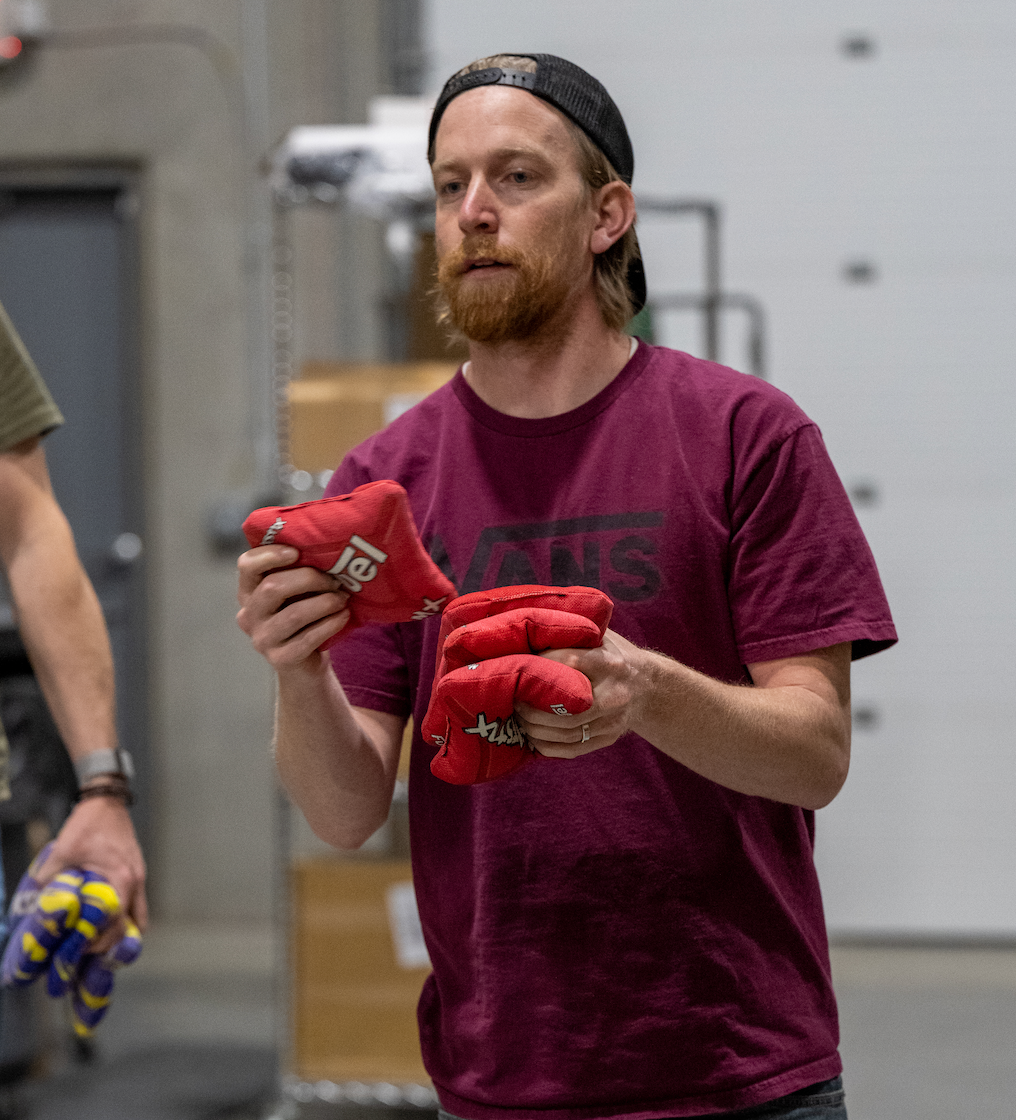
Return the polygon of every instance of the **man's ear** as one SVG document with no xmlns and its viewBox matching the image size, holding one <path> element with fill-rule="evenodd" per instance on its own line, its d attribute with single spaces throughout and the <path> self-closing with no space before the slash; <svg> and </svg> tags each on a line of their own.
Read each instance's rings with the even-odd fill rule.
<svg viewBox="0 0 1016 1120">
<path fill-rule="evenodd" d="M 590 238 L 590 249 L 595 255 L 604 252 L 620 239 L 633 224 L 636 217 L 635 201 L 631 189 L 622 181 L 612 181 L 601 188 L 595 193 L 593 201 L 596 217 L 596 222 Z"/>
</svg>

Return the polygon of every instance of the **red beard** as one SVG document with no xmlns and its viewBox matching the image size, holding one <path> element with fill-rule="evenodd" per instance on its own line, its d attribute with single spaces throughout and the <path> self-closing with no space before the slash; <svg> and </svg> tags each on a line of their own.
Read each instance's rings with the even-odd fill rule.
<svg viewBox="0 0 1016 1120">
<path fill-rule="evenodd" d="M 549 322 L 565 303 L 570 287 L 569 276 L 561 264 L 561 257 L 551 249 L 532 250 L 500 245 L 495 235 L 466 236 L 461 245 L 441 257 L 438 269 L 438 284 L 448 320 L 467 338 L 473 341 L 494 344 L 531 338 Z M 513 266 L 497 275 L 474 278 L 461 270 L 465 260 L 487 258 Z"/>
</svg>

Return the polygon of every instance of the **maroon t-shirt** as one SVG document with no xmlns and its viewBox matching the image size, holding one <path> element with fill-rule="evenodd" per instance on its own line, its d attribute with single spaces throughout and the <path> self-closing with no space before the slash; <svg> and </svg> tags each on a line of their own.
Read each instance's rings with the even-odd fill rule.
<svg viewBox="0 0 1016 1120">
<path fill-rule="evenodd" d="M 416 736 L 409 783 L 412 856 L 419 907 L 433 966 L 418 1009 L 424 1059 L 445 1109 L 469 1120 L 689 1116 L 746 1108 L 838 1074 L 838 1033 L 820 894 L 812 859 L 813 813 L 732 791 L 694 773 L 633 734 L 576 761 L 541 760 L 506 779 L 474 787 L 445 785 L 428 771 L 433 749 Z M 462 593 L 511 584 L 592 585 L 608 593 L 616 606 L 611 627 L 639 646 L 657 649 L 723 682 L 747 682 L 746 666 L 852 640 L 856 658 L 893 644 L 895 633 L 873 559 L 815 426 L 783 393 L 755 379 L 665 348 L 642 345 L 617 378 L 594 399 L 566 414 L 544 419 L 512 418 L 483 404 L 461 375 L 348 455 L 327 491 L 340 494 L 373 479 L 393 478 L 406 487 L 423 542 Z M 336 671 L 352 704 L 422 719 L 429 700 L 439 619 L 363 629 L 332 649 Z"/>
</svg>

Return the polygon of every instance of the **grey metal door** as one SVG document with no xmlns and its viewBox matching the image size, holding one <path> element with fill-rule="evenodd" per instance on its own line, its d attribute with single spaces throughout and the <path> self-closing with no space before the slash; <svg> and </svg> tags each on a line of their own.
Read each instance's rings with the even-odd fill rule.
<svg viewBox="0 0 1016 1120">
<path fill-rule="evenodd" d="M 137 379 L 134 195 L 128 175 L 89 173 L 66 176 L 64 184 L 48 179 L 33 185 L 30 171 L 14 174 L 6 180 L 0 168 L 0 298 L 32 354 L 67 421 L 65 426 L 47 437 L 45 447 L 55 492 L 74 530 L 79 552 L 101 601 L 112 640 L 117 676 L 119 729 L 123 744 L 134 753 L 141 781 L 137 824 L 146 832 L 145 776 L 149 773 L 146 756 L 144 608 L 140 546 L 143 539 Z"/>
</svg>

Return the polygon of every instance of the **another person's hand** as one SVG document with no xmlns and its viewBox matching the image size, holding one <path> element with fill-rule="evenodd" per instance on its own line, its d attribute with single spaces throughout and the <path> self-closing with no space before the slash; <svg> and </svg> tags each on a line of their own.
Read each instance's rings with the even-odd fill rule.
<svg viewBox="0 0 1016 1120">
<path fill-rule="evenodd" d="M 653 656 L 608 628 L 600 647 L 593 649 L 577 649 L 549 650 L 540 655 L 576 669 L 589 679 L 593 687 L 593 706 L 584 713 L 562 716 L 541 711 L 527 704 L 517 704 L 516 715 L 521 729 L 526 733 L 530 746 L 546 757 L 572 759 L 610 745 L 626 732 L 633 729 L 639 718 L 643 684 L 646 680 L 646 659 Z"/>
<path fill-rule="evenodd" d="M 146 867 L 126 806 L 119 799 L 110 797 L 92 797 L 78 803 L 59 832 L 48 857 L 38 870 L 37 879 L 43 885 L 64 869 L 77 868 L 101 874 L 116 891 L 121 903 L 121 914 L 88 948 L 89 953 L 104 953 L 124 936 L 128 916 L 143 933 L 147 925 L 147 903 L 145 891 Z"/>
<path fill-rule="evenodd" d="M 299 559 L 298 551 L 290 546 L 264 545 L 247 551 L 238 559 L 239 581 L 237 622 L 255 647 L 277 671 L 311 662 L 318 665 L 322 659 L 315 653 L 321 645 L 343 629 L 349 621 L 348 594 L 335 577 L 312 567 L 287 568 Z"/>
</svg>

